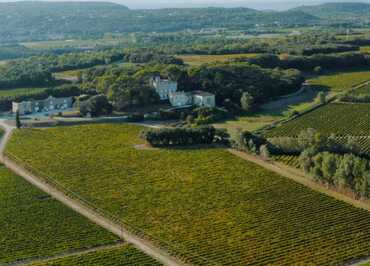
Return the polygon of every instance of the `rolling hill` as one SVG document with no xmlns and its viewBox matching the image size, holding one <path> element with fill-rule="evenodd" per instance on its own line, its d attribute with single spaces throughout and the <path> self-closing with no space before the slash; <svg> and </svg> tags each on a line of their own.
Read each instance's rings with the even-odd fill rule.
<svg viewBox="0 0 370 266">
<path fill-rule="evenodd" d="M 104 2 L 31 2 L 0 3 L 0 38 L 1 42 L 11 41 L 67 38 L 74 37 L 91 37 L 100 36 L 106 33 L 143 32 L 156 32 L 177 31 L 189 29 L 220 28 L 245 29 L 245 27 L 253 27 L 257 24 L 264 25 L 281 25 L 285 26 L 315 24 L 321 20 L 316 17 L 298 10 L 280 12 L 274 11 L 259 11 L 247 8 L 199 8 L 177 9 L 141 10 L 131 10 L 122 5 Z"/>
<path fill-rule="evenodd" d="M 370 17 L 370 4 L 364 3 L 347 2 L 345 3 L 327 3 L 319 5 L 308 6 L 304 6 L 292 9 L 291 11 L 299 11 L 319 17 L 323 19 L 331 19 L 329 20 L 338 19 L 356 19 L 360 18 L 369 19 Z"/>
</svg>

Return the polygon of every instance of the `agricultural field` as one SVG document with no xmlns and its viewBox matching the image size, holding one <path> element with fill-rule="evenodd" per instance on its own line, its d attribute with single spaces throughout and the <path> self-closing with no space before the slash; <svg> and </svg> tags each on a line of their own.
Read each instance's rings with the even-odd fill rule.
<svg viewBox="0 0 370 266">
<path fill-rule="evenodd" d="M 370 97 L 370 84 L 368 84 L 364 86 L 351 91 L 350 93 L 349 91 L 349 94 L 357 97 Z"/>
<path fill-rule="evenodd" d="M 161 264 L 157 262 L 153 259 L 135 248 L 131 245 L 126 245 L 121 247 L 112 248 L 105 250 L 95 251 L 87 254 L 70 256 L 64 258 L 52 260 L 50 261 L 31 264 L 30 266 L 74 266 L 78 265 L 101 266 L 113 266 L 111 265 L 129 266 L 133 265 L 138 266 L 160 266 Z"/>
<path fill-rule="evenodd" d="M 360 84 L 370 80 L 370 70 L 362 69 L 353 69 L 355 70 L 335 72 L 328 74 L 321 75 L 317 77 L 308 80 L 311 85 L 320 86 L 331 91 L 330 92 L 335 93 L 333 94 L 344 92 Z"/>
<path fill-rule="evenodd" d="M 206 63 L 221 62 L 225 62 L 232 59 L 241 58 L 248 58 L 255 57 L 258 55 L 254 53 L 248 53 L 246 54 L 237 54 L 217 55 L 182 55 L 176 56 L 179 58 L 183 60 L 185 64 L 194 65 L 201 65 Z"/>
<path fill-rule="evenodd" d="M 286 265 L 291 264 L 336 265 L 370 255 L 370 213 L 311 190 L 297 183 L 237 157 L 222 149 L 172 149 L 138 150 L 133 146 L 144 142 L 137 137 L 142 128 L 137 126 L 100 124 L 46 129 L 23 129 L 15 132 L 6 151 L 8 155 L 27 165 L 33 171 L 47 179 L 55 179 L 88 201 L 117 217 L 130 229 L 153 240 L 159 245 L 189 262 L 198 265 Z"/>
<path fill-rule="evenodd" d="M 50 256 L 73 251 L 87 249 L 93 247 L 119 242 L 118 238 L 89 221 L 24 181 L 24 180 L 12 173 L 3 166 L 0 166 L 0 226 L 1 230 L 0 243 L 0 265 L 2 265 L 18 261 Z"/>
<path fill-rule="evenodd" d="M 300 168 L 299 156 L 293 155 L 277 155 L 279 156 L 274 156 L 273 159 L 277 161 L 297 169 Z"/>
<path fill-rule="evenodd" d="M 311 108 L 319 103 L 318 94 L 320 90 L 308 90 L 303 93 L 298 95 L 278 100 L 272 101 L 261 106 L 259 111 L 252 116 L 243 116 L 230 120 L 219 122 L 213 125 L 217 128 L 227 129 L 229 133 L 233 137 L 237 136 L 238 132 L 241 130 L 255 131 L 280 120 L 289 118 L 294 112 L 303 112 Z"/>
<path fill-rule="evenodd" d="M 265 137 L 283 137 L 281 136 L 292 137 L 297 136 L 301 131 L 309 128 L 313 128 L 325 135 L 335 134 L 339 136 L 370 136 L 370 104 L 356 104 L 332 103 L 319 108 L 281 125 L 265 133 Z"/>
<path fill-rule="evenodd" d="M 18 88 L 16 89 L 1 89 L 0 92 L 0 98 L 11 97 L 13 97 L 21 95 L 32 95 L 40 93 L 46 90 L 46 88 Z"/>
<path fill-rule="evenodd" d="M 370 52 L 370 46 L 362 46 L 361 48 L 360 46 L 360 51 L 363 53 L 369 54 Z"/>
</svg>

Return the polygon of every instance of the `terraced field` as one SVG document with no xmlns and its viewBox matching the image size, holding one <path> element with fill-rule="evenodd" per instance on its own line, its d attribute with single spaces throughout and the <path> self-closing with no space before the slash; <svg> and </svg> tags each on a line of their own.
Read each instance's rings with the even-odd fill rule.
<svg viewBox="0 0 370 266">
<path fill-rule="evenodd" d="M 370 255 L 370 213 L 335 200 L 237 157 L 221 149 L 171 150 L 137 150 L 132 146 L 142 142 L 137 136 L 141 128 L 127 125 L 87 125 L 82 126 L 47 129 L 23 129 L 14 133 L 6 153 L 14 155 L 38 172 L 54 178 L 97 206 L 118 217 L 132 230 L 141 233 L 185 260 L 198 265 L 286 265 L 290 264 L 335 265 L 361 257 Z"/>
<path fill-rule="evenodd" d="M 322 86 L 326 88 L 335 93 L 346 91 L 357 85 L 370 80 L 370 70 L 362 69 L 356 69 L 348 71 L 334 72 L 329 74 L 321 75 L 319 77 L 308 80 L 310 84 L 315 85 Z"/>
<path fill-rule="evenodd" d="M 78 265 L 99 266 L 113 266 L 111 265 L 130 266 L 134 265 L 137 266 L 157 266 L 161 265 L 153 259 L 134 248 L 132 245 L 127 245 L 122 247 L 113 248 L 106 250 L 97 251 L 86 254 L 80 255 L 70 256 L 65 258 L 57 259 L 45 262 L 31 264 L 30 266 L 74 266 Z"/>
<path fill-rule="evenodd" d="M 82 217 L 24 181 L 19 177 L 13 174 L 3 166 L 0 167 L 0 265 L 5 265 L 12 262 L 40 257 L 52 256 L 66 252 L 98 246 L 117 242 L 119 239 Z"/>
<path fill-rule="evenodd" d="M 353 104 L 333 103 L 317 109 L 311 112 L 301 116 L 282 125 L 266 132 L 265 137 L 279 137 L 283 136 L 290 137 L 296 136 L 303 130 L 309 128 L 313 128 L 326 135 L 329 135 L 333 133 L 342 136 L 370 136 L 370 104 Z"/>
</svg>

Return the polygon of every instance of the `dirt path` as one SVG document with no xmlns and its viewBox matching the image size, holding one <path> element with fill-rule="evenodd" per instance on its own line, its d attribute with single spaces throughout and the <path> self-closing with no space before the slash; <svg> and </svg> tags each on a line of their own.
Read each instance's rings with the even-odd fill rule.
<svg viewBox="0 0 370 266">
<path fill-rule="evenodd" d="M 5 266 L 23 266 L 30 265 L 36 263 L 46 263 L 54 260 L 66 258 L 71 256 L 75 256 L 87 254 L 98 251 L 109 250 L 111 249 L 123 247 L 127 245 L 128 244 L 121 243 L 120 244 L 106 245 L 96 247 L 92 248 L 75 251 L 68 252 L 53 256 L 38 259 L 34 259 L 26 260 L 8 264 Z"/>
<path fill-rule="evenodd" d="M 27 181 L 41 190 L 48 194 L 68 207 L 109 231 L 116 235 L 125 241 L 132 244 L 141 251 L 154 258 L 165 265 L 169 265 L 173 266 L 178 265 L 187 265 L 176 258 L 170 255 L 166 252 L 155 246 L 151 242 L 138 237 L 119 224 L 115 223 L 94 211 L 80 202 L 69 197 L 52 186 L 44 182 L 39 178 L 18 165 L 14 162 L 4 156 L 4 151 L 7 143 L 14 129 L 0 121 L 0 126 L 5 129 L 5 133 L 2 138 L 0 144 L 0 158 L 4 165 L 18 175 L 22 177 Z"/>
</svg>

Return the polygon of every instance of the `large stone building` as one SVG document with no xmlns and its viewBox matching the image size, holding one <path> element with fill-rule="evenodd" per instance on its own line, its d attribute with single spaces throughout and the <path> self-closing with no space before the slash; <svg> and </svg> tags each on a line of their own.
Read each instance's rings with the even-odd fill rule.
<svg viewBox="0 0 370 266">
<path fill-rule="evenodd" d="M 215 99 L 215 95 L 211 93 L 203 91 L 199 91 L 185 92 L 182 91 L 178 92 L 174 92 L 170 93 L 169 98 L 171 105 L 175 107 L 182 107 L 189 106 L 193 105 L 199 107 L 215 107 L 216 105 Z"/>
<path fill-rule="evenodd" d="M 159 96 L 161 100 L 168 100 L 169 98 L 170 93 L 176 92 L 177 90 L 177 82 L 172 81 L 168 79 L 161 79 L 161 77 L 157 76 L 153 78 L 151 78 L 150 83 L 151 87 L 155 89 L 156 92 Z"/>
<path fill-rule="evenodd" d="M 15 113 L 18 111 L 21 115 L 34 113 L 39 112 L 49 112 L 63 110 L 67 109 L 72 107 L 73 103 L 73 98 L 71 97 L 56 98 L 51 96 L 46 99 L 42 100 L 34 100 L 18 102 L 13 102 L 12 105 L 12 112 Z"/>
</svg>

